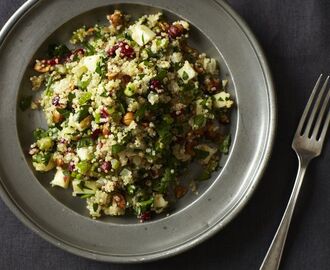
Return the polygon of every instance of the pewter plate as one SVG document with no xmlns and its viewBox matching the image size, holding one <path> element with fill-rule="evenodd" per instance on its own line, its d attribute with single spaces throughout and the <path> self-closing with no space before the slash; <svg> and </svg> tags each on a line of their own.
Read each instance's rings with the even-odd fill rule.
<svg viewBox="0 0 330 270">
<path fill-rule="evenodd" d="M 135 262 L 148 261 L 166 257 L 185 251 L 211 236 L 225 226 L 242 208 L 255 189 L 269 158 L 273 142 L 276 116 L 274 91 L 270 74 L 265 59 L 257 42 L 247 26 L 229 6 L 220 0 L 183 0 L 179 1 L 155 0 L 128 1 L 124 0 L 58 0 L 54 1 L 38 0 L 29 0 L 8 22 L 0 33 L 0 192 L 1 197 L 18 218 L 39 235 L 50 242 L 74 254 L 102 261 L 121 262 Z M 43 114 L 30 111 L 23 113 L 17 107 L 18 99 L 30 92 L 29 78 L 34 57 L 42 56 L 48 44 L 55 41 L 67 41 L 73 29 L 83 25 L 91 25 L 104 22 L 105 15 L 115 8 L 120 9 L 135 16 L 161 11 L 171 20 L 184 19 L 192 24 L 191 45 L 219 60 L 223 78 L 229 78 L 229 90 L 235 99 L 238 107 L 234 110 L 231 128 L 233 139 L 230 154 L 221 161 L 222 168 L 212 176 L 211 180 L 201 183 L 198 195 L 190 193 L 176 205 L 169 216 L 161 216 L 150 222 L 138 223 L 136 219 L 125 217 L 108 217 L 96 221 L 89 218 L 83 202 L 77 198 L 72 198 L 69 192 L 49 187 L 50 174 L 38 174 L 33 171 L 30 160 L 26 153 L 32 140 L 31 131 L 36 127 L 44 125 Z"/>
</svg>

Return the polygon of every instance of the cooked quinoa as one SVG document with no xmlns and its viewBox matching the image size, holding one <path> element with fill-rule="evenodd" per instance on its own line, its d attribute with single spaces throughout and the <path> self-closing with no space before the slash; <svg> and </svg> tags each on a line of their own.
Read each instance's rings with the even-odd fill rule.
<svg viewBox="0 0 330 270">
<path fill-rule="evenodd" d="M 70 41 L 69 49 L 65 44 L 49 46 L 49 59 L 36 60 L 34 68 L 39 74 L 31 78 L 33 91 L 42 90 L 40 99 L 31 102 L 31 109 L 42 108 L 48 124 L 48 130 L 37 128 L 33 134 L 35 141 L 29 149 L 33 165 L 37 171 L 44 172 L 52 170 L 56 171 L 50 185 L 73 190 L 72 195 L 85 199 L 91 217 L 96 218 L 106 215 L 117 216 L 133 213 L 144 222 L 153 215 L 166 211 L 175 200 L 170 198 L 181 198 L 187 191 L 187 185 L 180 180 L 192 162 L 198 162 L 202 169 L 200 174 L 192 181 L 207 180 L 218 167 L 221 154 L 227 154 L 231 137 L 224 131 L 229 123 L 231 109 L 234 103 L 230 95 L 226 90 L 227 81 L 221 81 L 219 67 L 215 59 L 207 57 L 204 53 L 200 53 L 188 45 L 189 24 L 185 21 L 167 22 L 161 13 L 146 15 L 131 24 L 128 16 L 117 10 L 108 16 L 109 24 L 105 26 L 83 27 L 74 32 Z M 26 107 L 26 101 L 20 103 Z"/>
</svg>

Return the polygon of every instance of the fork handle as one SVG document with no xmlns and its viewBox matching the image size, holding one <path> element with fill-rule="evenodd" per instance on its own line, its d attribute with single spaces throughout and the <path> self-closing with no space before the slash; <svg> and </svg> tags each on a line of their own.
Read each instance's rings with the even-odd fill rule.
<svg viewBox="0 0 330 270">
<path fill-rule="evenodd" d="M 309 161 L 301 159 L 299 156 L 299 167 L 297 175 L 292 192 L 283 216 L 279 226 L 274 237 L 266 255 L 260 268 L 260 270 L 275 270 L 279 269 L 279 267 L 284 247 L 292 217 L 297 200 L 302 184 L 303 180 Z"/>
</svg>

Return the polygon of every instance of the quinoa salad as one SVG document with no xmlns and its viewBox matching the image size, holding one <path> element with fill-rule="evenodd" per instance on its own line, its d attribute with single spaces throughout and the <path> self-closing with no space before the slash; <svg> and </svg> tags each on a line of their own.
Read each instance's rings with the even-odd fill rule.
<svg viewBox="0 0 330 270">
<path fill-rule="evenodd" d="M 116 216 L 135 215 L 143 222 L 160 213 L 168 213 L 178 199 L 184 196 L 190 190 L 195 191 L 199 181 L 208 180 L 218 168 L 221 155 L 228 154 L 230 145 L 229 123 L 231 110 L 235 103 L 227 91 L 228 80 L 220 80 L 220 68 L 216 60 L 188 46 L 190 24 L 184 21 L 167 22 L 162 13 L 145 15 L 134 21 L 120 11 L 116 10 L 106 18 L 110 21 L 106 25 L 85 26 L 74 31 L 68 44 L 55 44 L 49 46 L 49 56 L 35 61 L 34 68 L 36 74 L 30 78 L 33 92 L 30 97 L 24 97 L 20 102 L 21 109 L 39 109 L 43 111 L 48 125 L 48 129 L 38 128 L 33 132 L 34 141 L 29 150 L 35 170 L 39 172 L 56 171 L 50 183 L 53 187 L 71 190 L 73 196 L 85 200 L 90 216 L 95 219 L 105 215 Z M 199 173 L 187 182 L 182 180 L 192 164 L 200 167 Z"/>
</svg>

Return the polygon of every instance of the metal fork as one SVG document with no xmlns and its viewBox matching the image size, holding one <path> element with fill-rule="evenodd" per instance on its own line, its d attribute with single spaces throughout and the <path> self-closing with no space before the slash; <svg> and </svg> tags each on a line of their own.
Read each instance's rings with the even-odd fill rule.
<svg viewBox="0 0 330 270">
<path fill-rule="evenodd" d="M 312 159 L 320 155 L 326 136 L 330 120 L 330 113 L 328 105 L 330 97 L 330 91 L 326 90 L 329 79 L 329 75 L 319 91 L 319 86 L 322 78 L 322 74 L 318 79 L 311 95 L 301 118 L 292 143 L 292 149 L 296 152 L 299 162 L 299 167 L 297 175 L 291 195 L 285 211 L 279 226 L 262 264 L 259 270 L 274 270 L 279 268 L 280 263 L 287 235 L 294 210 L 307 167 Z"/>
</svg>

